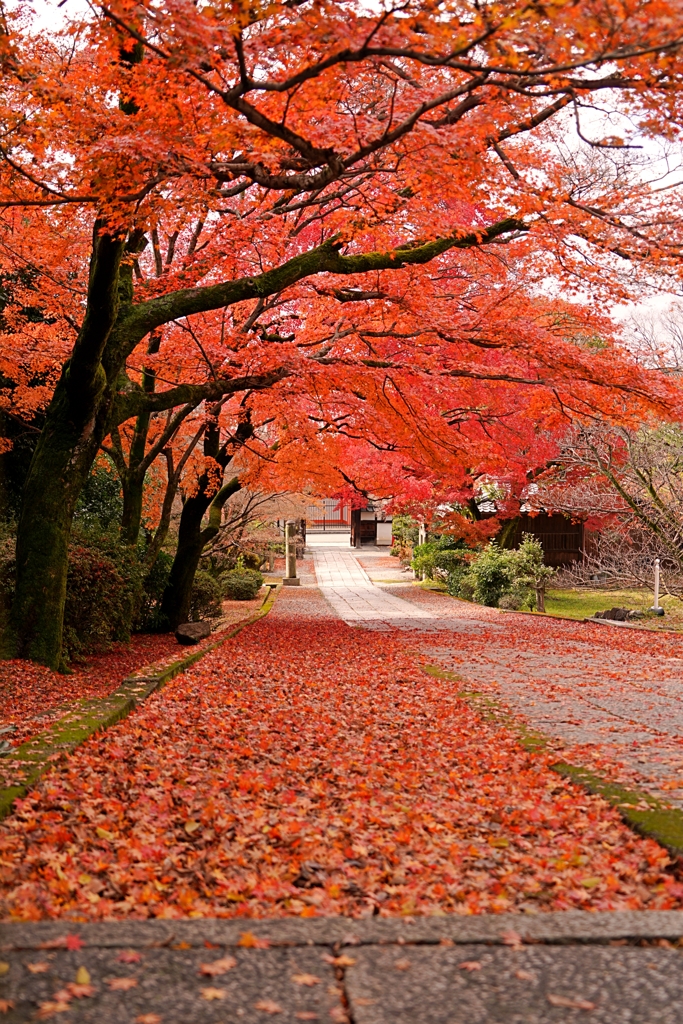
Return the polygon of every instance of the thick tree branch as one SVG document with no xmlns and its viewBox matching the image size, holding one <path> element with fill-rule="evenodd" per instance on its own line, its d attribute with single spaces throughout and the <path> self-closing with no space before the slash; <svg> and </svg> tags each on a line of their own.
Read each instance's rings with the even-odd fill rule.
<svg viewBox="0 0 683 1024">
<path fill-rule="evenodd" d="M 249 390 L 260 390 L 270 387 L 289 376 L 290 370 L 283 367 L 260 375 L 230 378 L 219 378 L 203 384 L 183 384 L 165 391 L 148 394 L 137 392 L 119 395 L 114 403 L 110 419 L 111 424 L 110 431 L 115 426 L 143 412 L 159 412 L 181 405 L 197 406 L 203 401 L 217 401 L 226 395 Z"/>
<path fill-rule="evenodd" d="M 112 338 L 113 354 L 118 350 L 124 359 L 148 333 L 161 325 L 183 317 L 233 305 L 251 299 L 265 298 L 311 276 L 326 273 L 346 276 L 413 265 L 423 265 L 451 249 L 470 249 L 490 243 L 503 236 L 529 230 L 527 224 L 512 216 L 490 226 L 463 236 L 453 235 L 384 252 L 374 252 L 343 256 L 338 243 L 329 241 L 260 275 L 203 287 L 181 290 L 132 306 L 120 320 Z M 120 359 L 115 358 L 116 366 L 120 365 Z"/>
</svg>

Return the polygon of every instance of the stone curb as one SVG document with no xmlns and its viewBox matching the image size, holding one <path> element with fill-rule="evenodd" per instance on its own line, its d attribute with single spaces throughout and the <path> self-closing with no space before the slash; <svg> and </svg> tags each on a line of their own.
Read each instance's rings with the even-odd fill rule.
<svg viewBox="0 0 683 1024">
<path fill-rule="evenodd" d="M 281 587 L 272 584 L 259 610 L 221 633 L 218 639 L 183 657 L 161 667 L 149 665 L 123 680 L 120 686 L 107 697 L 87 699 L 77 702 L 73 709 L 46 730 L 14 749 L 3 765 L 18 775 L 18 780 L 14 785 L 0 789 L 0 820 L 11 812 L 14 801 L 25 794 L 50 767 L 64 755 L 72 751 L 95 733 L 104 730 L 126 717 L 140 703 L 171 680 L 246 627 L 268 614 Z"/>
<path fill-rule="evenodd" d="M 650 633 L 657 634 L 664 632 L 680 635 L 681 631 L 670 627 L 665 627 L 651 628 L 647 626 L 613 620 L 598 619 L 592 617 L 582 620 L 587 623 L 643 631 Z"/>
<path fill-rule="evenodd" d="M 256 919 L 223 919 L 209 918 L 189 920 L 113 921 L 78 924 L 64 920 L 39 922 L 6 922 L 0 925 L 0 950 L 40 949 L 51 943 L 63 944 L 67 933 L 77 935 L 86 946 L 103 948 L 173 946 L 205 947 L 207 941 L 220 946 L 235 947 L 246 944 L 241 939 L 245 933 L 276 946 L 413 944 L 438 945 L 442 943 L 465 944 L 509 944 L 512 931 L 528 943 L 604 943 L 616 940 L 664 939 L 677 940 L 683 936 L 683 911 L 630 911 L 596 912 L 572 910 L 531 915 L 510 913 L 463 916 L 455 914 L 414 918 L 369 918 L 358 920 L 344 917 Z"/>
<path fill-rule="evenodd" d="M 551 770 L 582 787 L 592 794 L 599 795 L 618 811 L 626 824 L 641 835 L 653 839 L 669 851 L 676 860 L 683 863 L 683 810 L 667 805 L 650 794 L 637 788 L 628 788 L 601 776 L 584 767 L 560 760 L 549 766 Z M 529 729 L 517 718 L 506 712 L 494 698 L 475 691 L 461 689 L 459 693 L 479 714 L 499 722 L 517 733 L 520 744 L 526 749 L 532 751 L 544 749 L 550 745 L 550 739 L 538 731 Z M 429 674 L 449 679 L 461 685 L 465 681 L 454 674 L 434 665 L 421 665 L 422 669 Z"/>
</svg>

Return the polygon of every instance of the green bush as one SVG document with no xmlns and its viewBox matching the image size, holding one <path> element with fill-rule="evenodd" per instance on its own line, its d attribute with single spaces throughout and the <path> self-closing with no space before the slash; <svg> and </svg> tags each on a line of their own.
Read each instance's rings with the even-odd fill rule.
<svg viewBox="0 0 683 1024">
<path fill-rule="evenodd" d="M 116 526 L 120 523 L 123 507 L 123 500 L 120 481 L 113 464 L 107 456 L 103 456 L 95 464 L 79 496 L 74 516 L 74 522 L 87 529 L 97 529 L 105 531 Z"/>
<path fill-rule="evenodd" d="M 169 623 L 161 614 L 160 609 L 164 592 L 168 582 L 173 561 L 172 556 L 162 551 L 158 555 L 152 568 L 143 581 L 143 589 L 134 626 L 137 631 L 144 632 L 166 632 L 169 628 Z"/>
<path fill-rule="evenodd" d="M 490 606 L 498 606 L 510 609 L 533 608 L 535 604 L 538 610 L 543 610 L 543 596 L 548 579 L 553 575 L 554 570 L 543 563 L 543 551 L 540 542 L 529 534 L 525 534 L 518 550 L 501 549 L 494 541 L 476 556 L 470 566 L 454 564 L 449 573 L 447 587 L 451 595 L 474 599 L 479 603 Z"/>
<path fill-rule="evenodd" d="M 257 570 L 246 567 L 244 557 L 240 556 L 234 569 L 224 573 L 219 577 L 220 590 L 223 597 L 232 600 L 250 600 L 256 597 L 263 583 L 263 575 Z"/>
<path fill-rule="evenodd" d="M 435 573 L 445 578 L 453 573 L 466 573 L 469 569 L 469 565 L 467 559 L 466 553 L 464 549 L 442 549 L 435 554 L 434 561 L 434 567 Z"/>
<path fill-rule="evenodd" d="M 454 565 L 450 570 L 446 578 L 446 585 L 448 593 L 455 597 L 460 597 L 467 600 L 471 600 L 473 595 L 474 585 L 469 570 L 469 565 L 463 561 L 462 563 Z"/>
<path fill-rule="evenodd" d="M 129 639 L 135 612 L 139 605 L 142 586 L 142 574 L 136 551 L 119 543 L 118 534 L 96 531 L 75 529 L 70 546 L 65 609 L 63 649 L 65 658 L 78 660 L 92 653 L 107 649 L 113 641 L 124 641 Z"/>
<path fill-rule="evenodd" d="M 411 565 L 417 575 L 429 579 L 446 579 L 449 574 L 466 564 L 466 553 L 460 541 L 455 541 L 447 536 L 443 536 L 414 547 Z"/>
<path fill-rule="evenodd" d="M 142 593 L 142 570 L 135 550 L 120 544 L 117 531 L 108 532 L 95 529 L 83 529 L 80 524 L 75 524 L 70 541 L 63 634 L 63 654 L 65 660 L 82 660 L 89 655 L 109 648 L 112 642 L 128 640 Z M 6 615 L 11 604 L 15 582 L 14 538 L 8 535 L 0 538 L 0 601 Z"/>
<path fill-rule="evenodd" d="M 512 592 L 513 586 L 513 581 L 515 577 L 515 552 L 499 548 L 496 543 L 492 542 L 483 550 L 477 556 L 472 563 L 470 571 L 474 587 L 473 592 L 475 601 L 485 605 L 495 607 L 503 594 Z"/>
<path fill-rule="evenodd" d="M 527 606 L 527 601 L 524 595 L 517 592 L 513 592 L 509 593 L 503 594 L 498 603 L 498 607 L 507 610 L 520 610 Z"/>
<path fill-rule="evenodd" d="M 419 532 L 419 526 L 418 522 L 408 515 L 394 515 L 392 521 L 392 533 L 393 541 L 399 549 L 412 546 L 417 543 Z"/>
<path fill-rule="evenodd" d="M 545 590 L 549 580 L 556 571 L 552 568 L 544 565 L 542 544 L 529 533 L 525 533 L 515 554 L 515 576 L 513 590 L 526 594 L 527 602 L 530 608 L 535 604 L 538 611 L 545 611 L 544 600 Z"/>
<path fill-rule="evenodd" d="M 206 617 L 218 617 L 221 613 L 221 588 L 218 582 L 208 573 L 202 570 L 196 570 L 191 593 L 190 608 L 190 621 L 198 621 Z"/>
</svg>

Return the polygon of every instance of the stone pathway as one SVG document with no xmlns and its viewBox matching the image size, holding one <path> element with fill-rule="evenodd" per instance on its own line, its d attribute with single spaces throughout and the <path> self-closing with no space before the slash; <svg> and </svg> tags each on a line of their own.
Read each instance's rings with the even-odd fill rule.
<svg viewBox="0 0 683 1024">
<path fill-rule="evenodd" d="M 594 1024 L 678 1024 L 683 1018 L 683 912 L 642 910 L 634 912 L 581 912 L 347 918 L 109 921 L 86 924 L 79 919 L 0 924 L 0 1016 L 10 1024 L 53 1018 L 71 1024 L 210 1024 L 317 1021 L 321 1024 L 571 1024 L 582 1019 Z M 340 617 L 356 627 L 411 630 L 411 644 L 423 633 L 422 651 L 479 689 L 489 689 L 552 735 L 604 739 L 606 730 L 632 752 L 637 741 L 649 771 L 663 736 L 678 742 L 683 662 L 671 644 L 607 629 L 499 613 L 408 586 L 384 590 L 374 584 L 352 551 L 329 549 L 315 553 L 317 579 L 326 604 L 311 585 L 285 591 L 270 620 L 287 630 L 298 617 Z M 633 685 L 626 689 L 616 679 L 626 672 Z M 260 843 L 262 834 L 244 835 Z"/>
<path fill-rule="evenodd" d="M 0 977 L 0 1003 L 6 1024 L 54 1018 L 68 1024 L 259 1024 L 272 1019 L 281 1024 L 314 1021 L 324 1024 L 569 1024 L 581 1020 L 597 1024 L 680 1024 L 683 999 L 683 966 L 680 950 L 673 947 L 683 929 L 682 912 L 589 913 L 573 911 L 530 918 L 518 915 L 353 921 L 341 918 L 250 922 L 250 932 L 243 923 L 217 920 L 121 922 L 69 926 L 71 935 L 82 948 L 65 949 L 65 928 L 60 922 L 3 926 L 2 933 L 4 972 Z"/>
<path fill-rule="evenodd" d="M 410 626 L 413 620 L 423 620 L 433 618 L 429 613 L 375 586 L 365 570 L 351 551 L 326 548 L 318 550 L 314 548 L 315 568 L 318 585 L 340 618 L 347 623 L 380 623 Z"/>
<path fill-rule="evenodd" d="M 591 749 L 624 766 L 626 776 L 677 806 L 683 806 L 683 648 L 679 637 L 654 637 L 648 634 L 602 626 L 503 613 L 409 585 L 384 588 L 374 585 L 359 563 L 365 552 L 328 549 L 314 553 L 318 584 L 333 608 L 344 621 L 372 629 L 396 628 L 434 634 L 434 643 L 421 648 L 427 659 L 453 672 L 474 689 L 491 693 L 537 730 L 563 744 Z"/>
</svg>

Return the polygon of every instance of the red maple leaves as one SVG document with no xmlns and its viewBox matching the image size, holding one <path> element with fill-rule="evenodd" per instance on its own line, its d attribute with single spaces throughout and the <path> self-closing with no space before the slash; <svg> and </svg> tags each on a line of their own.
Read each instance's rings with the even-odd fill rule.
<svg viewBox="0 0 683 1024">
<path fill-rule="evenodd" d="M 52 773 L 1 828 L 5 912 L 26 919 L 76 912 L 88 917 L 217 915 L 238 916 L 505 911 L 529 903 L 541 910 L 586 907 L 601 909 L 680 906 L 683 889 L 667 871 L 668 855 L 656 843 L 635 837 L 607 805 L 550 773 L 545 755 L 525 753 L 508 730 L 483 720 L 458 697 L 454 683 L 425 675 L 404 648 L 405 636 L 358 631 L 326 617 L 324 604 L 308 590 L 294 597 L 298 618 L 285 618 L 286 604 L 172 682 L 126 720 L 73 753 L 66 767 Z M 184 827 L 189 818 L 200 825 L 189 834 Z"/>
</svg>

